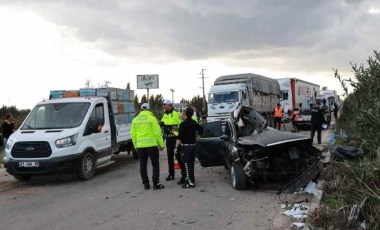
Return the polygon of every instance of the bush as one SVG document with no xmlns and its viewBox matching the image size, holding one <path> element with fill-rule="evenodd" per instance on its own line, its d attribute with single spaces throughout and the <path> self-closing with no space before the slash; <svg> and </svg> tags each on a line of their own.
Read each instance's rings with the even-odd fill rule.
<svg viewBox="0 0 380 230">
<path fill-rule="evenodd" d="M 322 201 L 323 206 L 312 213 L 310 219 L 317 227 L 339 229 L 357 229 L 358 225 L 348 225 L 348 220 L 354 205 L 358 205 L 365 201 L 358 217 L 358 222 L 365 221 L 368 229 L 380 229 L 380 117 L 380 56 L 378 52 L 374 51 L 374 57 L 370 57 L 367 62 L 367 67 L 362 64 L 360 66 L 351 64 L 355 78 L 346 80 L 342 79 L 337 70 L 335 70 L 335 76 L 340 82 L 347 95 L 342 110 L 342 114 L 337 123 L 337 128 L 346 131 L 351 134 L 351 138 L 350 143 L 356 143 L 363 151 L 363 157 L 360 161 L 340 163 L 332 162 L 326 169 L 324 173 L 324 177 L 326 181 L 324 189 L 325 193 Z M 347 82 L 353 87 L 353 92 L 348 93 Z"/>
</svg>

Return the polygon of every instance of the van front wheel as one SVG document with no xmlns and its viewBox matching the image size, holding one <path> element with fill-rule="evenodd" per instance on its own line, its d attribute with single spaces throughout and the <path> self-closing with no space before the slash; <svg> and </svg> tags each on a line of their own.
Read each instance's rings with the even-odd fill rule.
<svg viewBox="0 0 380 230">
<path fill-rule="evenodd" d="M 95 159 L 93 154 L 89 152 L 86 152 L 82 158 L 81 165 L 79 172 L 77 174 L 80 180 L 88 180 L 92 178 L 94 176 L 95 172 Z"/>
</svg>

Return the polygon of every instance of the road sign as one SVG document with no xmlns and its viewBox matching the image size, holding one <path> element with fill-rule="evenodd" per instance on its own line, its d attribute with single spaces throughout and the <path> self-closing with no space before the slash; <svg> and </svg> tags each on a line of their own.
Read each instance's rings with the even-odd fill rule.
<svg viewBox="0 0 380 230">
<path fill-rule="evenodd" d="M 159 87 L 159 75 L 157 74 L 152 74 L 150 75 L 137 75 L 137 89 L 158 89 Z"/>
</svg>

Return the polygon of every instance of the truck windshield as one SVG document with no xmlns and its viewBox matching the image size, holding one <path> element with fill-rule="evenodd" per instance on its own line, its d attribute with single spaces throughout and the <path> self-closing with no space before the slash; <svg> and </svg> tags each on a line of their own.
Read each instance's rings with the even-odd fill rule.
<svg viewBox="0 0 380 230">
<path fill-rule="evenodd" d="M 209 103 L 217 103 L 234 102 L 238 102 L 239 100 L 239 92 L 237 91 L 231 91 L 229 92 L 223 92 L 211 93 L 209 97 Z"/>
<path fill-rule="evenodd" d="M 43 129 L 56 129 L 71 128 L 79 126 L 82 122 L 86 114 L 89 107 L 90 107 L 90 103 L 53 103 L 49 104 L 44 104 L 36 106 L 26 120 L 20 130 Z"/>
</svg>

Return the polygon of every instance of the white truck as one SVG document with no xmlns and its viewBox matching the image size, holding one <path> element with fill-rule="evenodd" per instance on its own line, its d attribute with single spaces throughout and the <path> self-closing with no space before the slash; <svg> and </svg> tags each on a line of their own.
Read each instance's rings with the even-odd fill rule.
<svg viewBox="0 0 380 230">
<path fill-rule="evenodd" d="M 320 94 L 320 86 L 316 84 L 298 79 L 294 78 L 282 78 L 278 80 L 280 85 L 281 93 L 281 104 L 285 112 L 295 109 L 310 110 L 310 103 L 314 104 L 316 102 L 316 98 L 318 98 Z"/>
<path fill-rule="evenodd" d="M 340 104 L 340 100 L 338 95 L 337 94 L 336 90 L 322 90 L 321 93 L 321 105 L 323 105 L 323 99 L 325 99 L 327 104 L 329 104 L 326 106 L 334 107 L 335 105 L 336 104 L 339 108 Z"/>
<path fill-rule="evenodd" d="M 240 106 L 253 108 L 260 113 L 265 116 L 273 111 L 273 109 L 279 101 L 280 95 L 280 89 L 278 81 L 270 78 L 255 74 L 249 73 L 241 74 L 221 76 L 215 80 L 214 85 L 210 88 L 208 102 L 208 114 L 207 121 L 209 122 L 221 120 L 223 124 L 230 114 Z"/>
<path fill-rule="evenodd" d="M 127 100 L 116 100 L 119 90 L 123 94 L 128 94 L 133 97 L 133 91 L 113 88 L 103 88 L 101 89 L 86 89 L 82 91 L 91 91 L 93 95 L 82 96 L 72 91 L 62 91 L 62 97 L 52 94 L 59 91 L 51 91 L 50 99 L 38 103 L 29 114 L 18 130 L 9 137 L 6 147 L 4 161 L 7 172 L 20 180 L 29 180 L 32 176 L 67 173 L 76 173 L 80 179 L 85 180 L 91 179 L 94 175 L 96 167 L 100 167 L 113 163 L 111 156 L 121 151 L 133 149 L 130 134 L 130 124 L 134 114 L 134 109 Z M 126 108 L 122 107 L 123 103 Z"/>
</svg>

